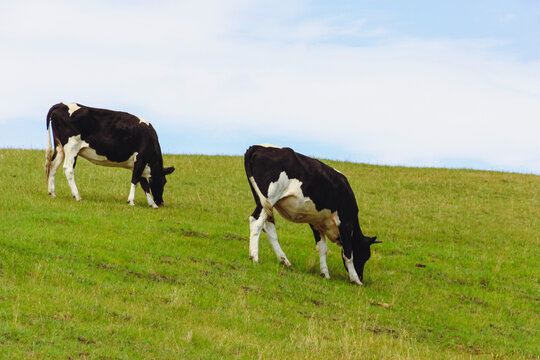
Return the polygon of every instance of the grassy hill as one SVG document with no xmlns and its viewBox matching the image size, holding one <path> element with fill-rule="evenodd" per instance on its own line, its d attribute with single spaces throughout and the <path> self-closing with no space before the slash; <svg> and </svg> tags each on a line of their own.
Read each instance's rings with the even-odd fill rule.
<svg viewBox="0 0 540 360">
<path fill-rule="evenodd" d="M 280 265 L 263 234 L 260 243 L 260 264 L 252 264 L 248 258 L 249 216 L 255 207 L 240 157 L 204 156 L 165 156 L 165 164 L 177 167 L 164 190 L 165 208 L 148 209 L 143 192 L 138 188 L 135 208 L 125 204 L 129 191 L 130 172 L 120 169 L 99 167 L 79 159 L 75 176 L 83 201 L 73 201 L 63 172 L 57 175 L 57 199 L 49 198 L 43 170 L 44 151 L 0 150 L 0 359 L 155 359 L 176 358 L 346 359 L 521 358 L 540 358 L 540 176 L 461 170 L 399 168 L 326 161 L 347 175 L 359 201 L 361 227 L 366 235 L 377 235 L 384 243 L 375 246 L 364 273 L 364 288 L 350 285 L 340 257 L 340 249 L 331 243 L 328 258 L 331 280 L 320 279 L 317 250 L 309 227 L 276 219 L 279 239 L 295 270 L 290 271 Z"/>
</svg>

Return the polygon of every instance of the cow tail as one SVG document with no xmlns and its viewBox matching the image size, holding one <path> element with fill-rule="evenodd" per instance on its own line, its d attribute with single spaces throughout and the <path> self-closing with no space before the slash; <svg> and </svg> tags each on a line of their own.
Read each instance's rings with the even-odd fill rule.
<svg viewBox="0 0 540 360">
<path fill-rule="evenodd" d="M 45 173 L 47 181 L 48 181 L 52 161 L 54 152 L 51 140 L 51 127 L 50 125 L 53 111 L 57 109 L 57 107 L 62 104 L 58 104 L 51 107 L 51 108 L 48 113 L 46 118 L 47 138 L 47 145 L 45 153 L 46 160 L 45 165 Z"/>
</svg>

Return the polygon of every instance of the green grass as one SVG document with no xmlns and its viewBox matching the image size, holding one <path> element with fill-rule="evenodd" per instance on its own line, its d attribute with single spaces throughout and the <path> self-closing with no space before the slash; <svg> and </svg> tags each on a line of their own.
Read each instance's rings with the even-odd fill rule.
<svg viewBox="0 0 540 360">
<path fill-rule="evenodd" d="M 57 176 L 57 199 L 49 198 L 43 171 L 44 151 L 0 150 L 0 359 L 185 359 L 242 358 L 333 359 L 540 358 L 540 176 L 461 170 L 399 168 L 326 161 L 347 175 L 359 202 L 361 228 L 367 236 L 377 235 L 384 243 L 375 246 L 364 273 L 364 288 L 348 284 L 339 249 L 331 243 L 328 258 L 331 280 L 320 279 L 317 250 L 309 227 L 276 219 L 280 244 L 295 268 L 291 271 L 280 265 L 263 234 L 260 244 L 260 264 L 252 264 L 248 258 L 249 217 L 255 207 L 240 157 L 204 156 L 165 156 L 165 165 L 174 165 L 177 170 L 169 177 L 164 196 L 166 206 L 156 211 L 147 207 L 143 192 L 138 188 L 135 208 L 126 204 L 131 173 L 122 169 L 98 167 L 80 159 L 77 164 L 76 181 L 84 201 L 74 202 L 62 171 Z"/>
</svg>

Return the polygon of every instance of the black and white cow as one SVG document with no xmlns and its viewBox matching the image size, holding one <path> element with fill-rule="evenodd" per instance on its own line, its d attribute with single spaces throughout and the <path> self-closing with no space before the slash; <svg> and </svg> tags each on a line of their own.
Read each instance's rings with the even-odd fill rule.
<svg viewBox="0 0 540 360">
<path fill-rule="evenodd" d="M 127 113 L 89 107 L 73 103 L 60 103 L 55 105 L 49 110 L 46 121 L 48 141 L 46 152 L 46 162 L 45 169 L 48 182 L 48 193 L 55 198 L 55 176 L 61 162 L 73 196 L 77 200 L 81 200 L 74 178 L 74 169 L 77 157 L 80 156 L 97 165 L 128 168 L 132 170 L 131 188 L 128 198 L 128 204 L 134 205 L 135 190 L 139 181 L 146 194 L 148 205 L 156 208 L 163 204 L 163 193 L 166 180 L 165 176 L 173 172 L 175 167 L 164 168 L 161 150 L 156 132 L 150 123 L 135 116 Z M 50 130 L 52 126 L 55 148 L 53 153 Z"/>
<path fill-rule="evenodd" d="M 260 233 L 264 231 L 279 260 L 286 266 L 292 266 L 279 244 L 274 222 L 273 209 L 275 208 L 281 216 L 290 221 L 300 223 L 309 223 L 315 237 L 317 250 L 319 254 L 321 275 L 326 278 L 330 278 L 326 261 L 326 257 L 328 249 L 325 237 L 342 247 L 342 257 L 351 282 L 362 286 L 364 265 L 371 255 L 370 245 L 381 242 L 374 237 L 367 237 L 363 235 L 359 225 L 356 199 L 347 179 L 343 174 L 318 160 L 299 154 L 289 148 L 281 148 L 270 145 L 255 145 L 248 149 L 244 157 L 246 172 L 256 204 L 256 209 L 250 217 L 250 244 L 249 253 L 252 260 L 258 263 L 258 245 Z"/>
</svg>

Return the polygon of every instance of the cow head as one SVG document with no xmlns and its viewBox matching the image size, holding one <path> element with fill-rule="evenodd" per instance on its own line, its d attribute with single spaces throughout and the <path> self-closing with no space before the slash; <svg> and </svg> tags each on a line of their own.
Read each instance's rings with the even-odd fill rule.
<svg viewBox="0 0 540 360">
<path fill-rule="evenodd" d="M 172 173 L 176 169 L 173 167 L 169 167 L 165 168 L 162 168 L 161 171 L 153 172 L 149 180 L 150 188 L 152 195 L 157 206 L 163 205 L 163 197 L 164 187 L 167 181 L 165 176 Z"/>
<path fill-rule="evenodd" d="M 369 259 L 371 255 L 371 245 L 377 243 L 382 243 L 375 237 L 368 237 L 364 236 L 361 230 L 357 219 L 350 221 L 342 221 L 340 225 L 340 238 L 338 239 L 342 245 L 342 257 L 345 268 L 349 273 L 349 277 L 352 282 L 361 285 L 365 264 Z M 344 250 L 351 248 L 352 264 L 350 257 Z M 352 272 L 354 266 L 354 270 L 358 278 Z"/>
<path fill-rule="evenodd" d="M 360 233 L 360 239 L 353 242 L 353 260 L 354 266 L 360 281 L 363 281 L 363 275 L 365 263 L 368 261 L 371 255 L 371 251 L 370 246 L 376 243 L 381 243 L 381 241 L 376 241 L 377 237 L 367 237 Z"/>
</svg>

